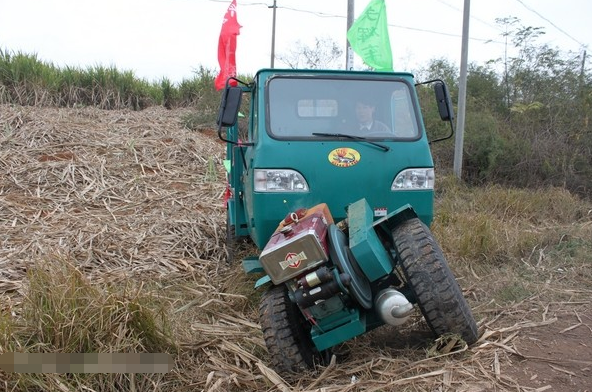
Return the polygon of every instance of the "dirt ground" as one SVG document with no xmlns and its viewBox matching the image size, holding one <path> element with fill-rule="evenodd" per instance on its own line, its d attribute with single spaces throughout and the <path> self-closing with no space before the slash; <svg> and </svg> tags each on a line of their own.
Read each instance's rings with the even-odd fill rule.
<svg viewBox="0 0 592 392">
<path fill-rule="evenodd" d="M 170 111 L 157 107 L 138 113 L 79 109 L 23 108 L 0 105 L 1 148 L 0 167 L 4 177 L 0 189 L 0 223 L 3 230 L 3 248 L 0 254 L 0 300 L 13 302 L 16 306 L 30 258 L 50 248 L 61 249 L 77 236 L 80 242 L 71 244 L 73 256 L 84 260 L 84 269 L 95 280 L 128 270 L 137 276 L 195 276 L 208 259 L 224 260 L 223 238 L 224 221 L 220 205 L 224 191 L 223 174 L 212 172 L 212 164 L 220 168 L 225 148 L 212 130 L 192 131 L 183 128 L 178 120 L 188 110 Z M 332 391 L 350 390 L 371 391 L 550 391 L 577 392 L 592 391 L 592 281 L 570 289 L 547 281 L 537 294 L 509 306 L 499 306 L 488 299 L 487 288 L 465 284 L 471 278 L 458 276 L 484 335 L 471 347 L 429 358 L 424 356 L 429 347 L 425 323 L 420 319 L 406 329 L 380 328 L 343 347 L 338 363 L 295 381 L 278 380 L 275 375 L 251 354 L 242 351 L 231 359 L 216 357 L 216 352 L 239 350 L 226 342 L 203 341 L 199 349 L 210 350 L 193 381 L 201 390 L 222 391 L 225 385 L 233 390 L 258 390 L 253 385 L 267 385 L 265 390 Z M 241 336 L 249 333 L 257 321 L 243 314 Z M 127 195 L 112 178 L 118 175 L 116 170 L 126 171 Z M 219 322 L 214 312 L 194 323 L 207 332 L 207 322 Z M 212 186 L 211 179 L 195 185 L 195 173 L 204 178 L 213 177 L 221 184 Z M 55 180 L 54 184 L 41 182 L 41 174 L 31 180 L 27 176 L 37 172 Z M 198 231 L 188 221 L 194 213 L 205 230 Z M 213 287 L 212 276 L 203 276 L 202 287 Z M 224 364 L 234 366 L 235 376 L 230 377 Z M 217 376 L 229 378 L 228 384 L 216 381 Z M 77 196 L 86 202 L 75 206 Z M 230 289 L 226 296 L 240 297 Z M 101 159 L 84 157 L 91 152 Z M 209 192 L 207 197 L 200 196 L 201 189 Z M 62 204 L 55 202 L 59 197 L 68 201 Z M 116 141 L 115 133 L 126 134 Z M 20 227 L 25 220 L 32 225 Z M 33 132 L 31 137 L 18 133 Z M 45 192 L 52 197 L 39 198 Z M 33 185 L 24 193 L 27 183 Z"/>
<path fill-rule="evenodd" d="M 592 309 L 588 301 L 545 302 L 543 298 L 531 298 L 510 309 L 503 311 L 480 327 L 482 335 L 479 341 L 469 349 L 469 357 L 459 361 L 462 370 L 471 369 L 481 369 L 472 373 L 474 380 L 469 379 L 464 371 L 452 371 L 451 379 L 432 391 L 445 391 L 483 392 L 496 391 L 550 391 L 581 392 L 592 391 Z M 421 321 L 419 326 L 408 332 L 393 333 L 388 330 L 376 333 L 372 343 L 393 349 L 393 354 L 411 344 L 413 350 L 430 350 L 424 343 L 429 340 L 430 333 Z"/>
<path fill-rule="evenodd" d="M 578 305 L 564 304 L 548 316 L 550 320 L 557 320 L 545 325 L 524 331 L 514 342 L 513 348 L 517 353 L 509 356 L 507 362 L 500 366 L 500 373 L 516 380 L 520 386 L 533 388 L 538 391 L 542 390 L 583 392 L 592 390 L 592 312 L 590 308 L 578 309 Z"/>
</svg>

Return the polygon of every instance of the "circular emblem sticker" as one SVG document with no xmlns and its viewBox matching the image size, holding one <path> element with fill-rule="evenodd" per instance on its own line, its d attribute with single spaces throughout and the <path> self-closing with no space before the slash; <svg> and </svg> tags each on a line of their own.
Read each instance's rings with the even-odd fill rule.
<svg viewBox="0 0 592 392">
<path fill-rule="evenodd" d="M 328 156 L 329 162 L 334 165 L 340 167 L 350 167 L 356 165 L 360 161 L 361 157 L 358 151 L 354 149 L 344 147 L 342 148 L 338 148 L 331 151 Z"/>
<path fill-rule="evenodd" d="M 290 268 L 297 268 L 300 266 L 301 262 L 301 256 L 304 254 L 301 251 L 301 255 L 291 252 L 286 255 L 285 260 L 288 264 L 286 265 Z"/>
</svg>

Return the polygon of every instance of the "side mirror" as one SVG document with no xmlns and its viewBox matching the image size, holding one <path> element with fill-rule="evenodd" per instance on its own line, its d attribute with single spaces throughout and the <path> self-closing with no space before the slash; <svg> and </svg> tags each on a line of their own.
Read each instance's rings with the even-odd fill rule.
<svg viewBox="0 0 592 392">
<path fill-rule="evenodd" d="M 454 118 L 454 111 L 449 93 L 446 84 L 440 81 L 434 84 L 434 89 L 437 102 L 438 109 L 440 117 L 444 121 L 452 121 Z"/>
<path fill-rule="evenodd" d="M 220 127 L 228 127 L 236 125 L 239 109 L 240 109 L 242 94 L 242 89 L 239 87 L 227 87 L 222 97 L 217 120 L 217 125 Z"/>
</svg>

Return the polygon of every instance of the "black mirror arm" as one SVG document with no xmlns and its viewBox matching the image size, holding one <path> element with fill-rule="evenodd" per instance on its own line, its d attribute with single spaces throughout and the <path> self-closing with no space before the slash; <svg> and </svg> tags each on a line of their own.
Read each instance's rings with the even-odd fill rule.
<svg viewBox="0 0 592 392">
<path fill-rule="evenodd" d="M 252 84 L 247 83 L 235 77 L 230 77 L 226 80 L 224 96 L 223 94 L 220 110 L 222 113 L 226 107 L 227 101 L 227 95 L 228 89 L 232 80 L 238 83 L 236 84 L 241 84 L 250 88 Z M 218 132 L 217 132 L 219 139 L 227 143 L 235 145 L 252 146 L 254 143 L 243 143 L 230 140 L 222 136 L 222 130 L 223 126 L 221 121 L 218 124 Z M 244 156 L 243 159 L 244 161 Z"/>
<path fill-rule="evenodd" d="M 431 139 L 428 143 L 431 145 L 432 143 L 441 141 L 446 140 L 452 137 L 454 133 L 454 128 L 452 120 L 453 119 L 449 120 L 450 128 L 450 134 L 444 137 L 438 139 L 432 140 Z"/>
<path fill-rule="evenodd" d="M 218 132 L 217 132 L 219 139 L 225 142 L 233 144 L 235 144 L 237 143 L 224 138 L 222 135 L 222 126 L 220 123 L 218 126 Z"/>
<path fill-rule="evenodd" d="M 454 133 L 454 128 L 453 123 L 454 117 L 454 113 L 452 109 L 452 104 L 450 101 L 450 97 L 447 92 L 445 92 L 445 96 L 443 98 L 447 101 L 443 103 L 448 109 L 447 111 L 448 113 L 448 118 L 446 119 L 450 125 L 450 132 L 447 136 L 433 140 L 430 140 L 428 143 L 430 144 L 441 141 L 446 140 L 452 137 Z M 440 83 L 443 85 L 444 91 L 447 91 L 445 82 L 441 79 L 434 79 L 423 82 L 415 83 L 415 86 L 424 85 L 434 83 Z"/>
</svg>

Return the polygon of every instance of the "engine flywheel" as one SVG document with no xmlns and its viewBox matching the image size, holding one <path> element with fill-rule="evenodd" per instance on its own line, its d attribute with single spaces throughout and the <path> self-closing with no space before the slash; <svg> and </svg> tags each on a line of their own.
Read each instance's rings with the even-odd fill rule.
<svg viewBox="0 0 592 392">
<path fill-rule="evenodd" d="M 372 308 L 372 295 L 370 283 L 367 278 L 359 268 L 357 262 L 349 249 L 347 236 L 332 223 L 328 228 L 329 232 L 329 252 L 332 261 L 342 273 L 347 273 L 351 278 L 351 282 L 348 288 L 350 293 L 359 304 L 366 309 Z"/>
</svg>

